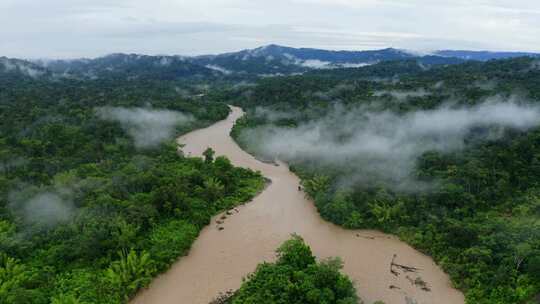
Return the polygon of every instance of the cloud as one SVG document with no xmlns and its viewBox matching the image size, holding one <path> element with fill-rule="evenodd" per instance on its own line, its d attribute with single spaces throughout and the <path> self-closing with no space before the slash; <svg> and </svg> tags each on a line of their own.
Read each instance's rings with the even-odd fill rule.
<svg viewBox="0 0 540 304">
<path fill-rule="evenodd" d="M 165 57 L 165 56 L 161 58 L 159 62 L 159 65 L 164 66 L 168 66 L 174 61 L 169 57 Z"/>
<path fill-rule="evenodd" d="M 33 78 L 37 78 L 45 74 L 44 73 L 44 72 L 33 68 L 25 65 L 19 65 L 18 67 L 20 71 L 24 74 L 29 76 Z"/>
<path fill-rule="evenodd" d="M 313 69 L 325 69 L 348 68 L 358 68 L 374 64 L 372 63 L 334 63 L 327 61 L 323 61 L 315 59 L 311 59 L 302 61 L 297 59 L 297 61 L 293 63 L 301 66 Z"/>
<path fill-rule="evenodd" d="M 500 97 L 492 97 L 482 103 L 470 108 L 446 105 L 430 111 L 419 111 L 401 115 L 388 111 L 378 112 L 362 107 L 351 110 L 338 106 L 321 119 L 302 124 L 295 128 L 268 126 L 245 130 L 239 139 L 248 143 L 258 153 L 268 158 L 278 158 L 291 163 L 312 163 L 320 167 L 342 168 L 341 183 L 371 185 L 375 182 L 382 182 L 401 191 L 414 191 L 426 186 L 414 178 L 413 173 L 417 158 L 424 153 L 432 150 L 446 152 L 457 151 L 465 147 L 465 139 L 474 131 L 475 137 L 487 140 L 493 140 L 501 137 L 501 128 L 515 128 L 521 130 L 526 130 L 540 125 L 540 107 L 521 104 L 516 96 L 509 99 Z"/>
<path fill-rule="evenodd" d="M 254 112 L 254 116 L 260 118 L 262 118 L 270 122 L 274 122 L 285 119 L 291 119 L 299 115 L 299 113 L 295 111 L 284 112 L 276 111 L 263 107 L 256 107 Z"/>
<path fill-rule="evenodd" d="M 189 98 L 193 95 L 192 94 L 189 90 L 185 88 L 181 88 L 176 86 L 174 89 L 177 94 L 183 98 Z"/>
<path fill-rule="evenodd" d="M 315 59 L 310 59 L 312 60 L 306 60 L 301 62 L 300 65 L 305 67 L 317 69 L 326 69 L 331 67 L 331 63 L 326 61 L 323 61 Z"/>
<path fill-rule="evenodd" d="M 480 80 L 474 81 L 471 85 L 471 87 L 480 88 L 478 89 L 487 90 L 494 90 L 497 86 L 497 81 L 492 79 L 493 80 L 488 80 L 478 81 Z"/>
<path fill-rule="evenodd" d="M 432 88 L 438 90 L 442 89 L 444 87 L 445 83 L 444 81 L 438 81 L 438 82 L 434 84 Z"/>
<path fill-rule="evenodd" d="M 75 202 L 79 200 L 84 193 L 89 193 L 98 188 L 104 187 L 106 183 L 103 179 L 91 177 L 80 178 L 72 174 L 72 172 L 66 172 L 55 175 L 53 185 L 43 186 L 37 186 L 24 183 L 15 183 L 8 195 L 8 199 L 7 210 L 18 219 L 26 226 L 14 236 L 16 238 L 29 236 L 37 231 L 33 229 L 25 229 L 34 226 L 41 228 L 52 228 L 70 222 L 80 215 L 80 211 Z"/>
<path fill-rule="evenodd" d="M 312 96 L 319 99 L 327 101 L 331 101 L 337 99 L 343 93 L 347 91 L 353 91 L 355 88 L 355 86 L 350 84 L 339 84 L 325 92 L 319 91 L 312 93 Z"/>
<path fill-rule="evenodd" d="M 540 12 L 536 0 L 528 0 L 508 2 L 475 0 L 471 1 L 445 1 L 409 0 L 400 1 L 358 0 L 277 0 L 272 2 L 259 0 L 211 0 L 189 1 L 164 0 L 157 3 L 140 0 L 129 1 L 125 0 L 113 1 L 103 0 L 87 1 L 50 0 L 45 7 L 39 1 L 21 0 L 5 0 L 0 2 L 0 19 L 4 22 L 0 32 L 0 54 L 15 57 L 67 57 L 96 56 L 114 52 L 161 54 L 198 54 L 231 51 L 273 43 L 297 46 L 339 49 L 368 49 L 394 47 L 420 50 L 457 48 L 525 50 L 538 51 L 540 32 Z"/>
<path fill-rule="evenodd" d="M 220 66 L 216 65 L 206 65 L 206 69 L 207 68 L 223 73 L 221 74 L 229 75 L 233 72 L 231 71 L 226 69 Z"/>
<path fill-rule="evenodd" d="M 154 147 L 167 140 L 171 139 L 175 134 L 175 128 L 180 125 L 187 124 L 195 120 L 193 116 L 174 111 L 137 108 L 106 107 L 96 109 L 97 115 L 102 119 L 112 121 L 119 121 L 122 127 L 133 139 L 137 148 L 149 148 Z"/>
<path fill-rule="evenodd" d="M 49 227 L 64 223 L 72 219 L 76 213 L 76 209 L 72 201 L 63 197 L 58 192 L 43 191 L 45 192 L 39 192 L 26 199 L 23 198 L 27 193 L 22 192 L 10 194 L 10 202 L 9 206 L 12 211 L 23 219 L 26 224 L 35 225 L 33 224 Z"/>
<path fill-rule="evenodd" d="M 265 73 L 261 74 L 258 74 L 258 76 L 265 78 L 277 77 L 284 76 L 286 76 L 282 73 Z"/>
<path fill-rule="evenodd" d="M 292 64 L 301 66 L 313 69 L 325 69 L 348 68 L 357 68 L 367 66 L 374 63 L 334 63 L 327 61 L 323 61 L 315 59 L 302 60 L 290 54 L 286 53 L 282 55 L 286 58 L 283 60 L 283 64 Z"/>
<path fill-rule="evenodd" d="M 431 93 L 422 88 L 415 90 L 404 91 L 398 90 L 385 90 L 375 91 L 373 95 L 377 97 L 390 96 L 400 102 L 406 101 L 407 99 L 412 98 L 416 98 L 423 97 L 431 95 Z"/>
<path fill-rule="evenodd" d="M 16 61 L 10 60 L 6 58 L 0 58 L 0 65 L 2 65 L 4 70 L 8 72 L 14 71 L 18 70 L 17 71 L 25 75 L 29 76 L 33 78 L 37 78 L 44 75 L 45 73 L 44 71 L 36 69 L 27 64 L 23 62 Z"/>
<path fill-rule="evenodd" d="M 358 68 L 368 66 L 374 64 L 372 63 L 340 63 L 339 66 L 345 68 Z"/>
<path fill-rule="evenodd" d="M 6 58 L 0 58 L 0 62 L 2 65 L 4 70 L 10 72 L 8 71 L 12 71 L 16 69 L 17 69 L 17 65 L 16 65 L 12 62 Z"/>
</svg>

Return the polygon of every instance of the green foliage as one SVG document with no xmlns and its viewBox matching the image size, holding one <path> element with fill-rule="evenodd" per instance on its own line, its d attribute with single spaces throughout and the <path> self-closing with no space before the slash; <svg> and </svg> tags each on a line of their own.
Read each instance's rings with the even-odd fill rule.
<svg viewBox="0 0 540 304">
<path fill-rule="evenodd" d="M 150 282 L 155 269 L 151 259 L 150 254 L 144 251 L 138 254 L 133 250 L 128 251 L 122 251 L 119 253 L 120 259 L 116 261 L 113 261 L 105 273 L 105 280 L 108 284 L 109 288 L 114 291 L 115 296 L 119 297 L 118 301 L 127 300 L 129 296 L 139 289 L 145 286 Z"/>
<path fill-rule="evenodd" d="M 305 190 L 313 199 L 322 217 L 347 228 L 379 229 L 396 234 L 418 249 L 431 255 L 451 277 L 453 283 L 465 293 L 468 303 L 522 303 L 532 298 L 540 292 L 539 264 L 540 258 L 540 132 L 538 128 L 525 131 L 490 128 L 486 130 L 473 130 L 464 140 L 464 149 L 451 152 L 429 151 L 420 156 L 412 173 L 418 180 L 432 186 L 428 189 L 408 191 L 397 190 L 374 175 L 362 183 L 343 185 L 343 176 L 350 176 L 352 170 L 349 166 L 329 165 L 314 161 L 301 160 L 291 163 L 291 169 L 300 176 Z M 239 104 L 245 107 L 247 115 L 238 121 L 231 134 L 242 147 L 261 158 L 268 157 L 257 142 L 244 140 L 242 130 L 264 126 L 293 127 L 324 119 L 334 107 L 349 109 L 368 109 L 372 111 L 392 112 L 398 115 L 439 108 L 449 100 L 455 105 L 462 107 L 471 106 L 484 102 L 486 97 L 519 95 L 534 103 L 540 101 L 540 70 L 533 68 L 534 58 L 516 58 L 509 60 L 500 60 L 483 63 L 473 62 L 457 65 L 432 67 L 425 71 L 414 61 L 387 62 L 359 69 L 340 69 L 311 72 L 301 76 L 262 79 L 249 93 L 236 95 Z M 411 91 L 422 90 L 429 92 L 426 96 L 414 96 L 398 101 L 388 94 L 373 94 L 377 91 Z M 257 106 L 268 110 L 294 114 L 285 120 L 273 119 L 257 112 Z M 497 140 L 484 139 L 477 134 L 491 131 L 502 134 Z"/>
<path fill-rule="evenodd" d="M 165 270 L 180 256 L 187 254 L 187 253 L 198 234 L 198 228 L 194 225 L 182 220 L 171 220 L 170 222 L 158 226 L 150 232 L 148 239 L 150 243 L 149 247 L 151 256 L 159 263 L 157 266 L 159 270 Z"/>
<path fill-rule="evenodd" d="M 195 117 L 194 123 L 177 128 L 178 135 L 223 119 L 230 113 L 226 104 L 183 98 L 176 91 L 184 85 L 167 80 L 171 74 L 161 81 L 128 81 L 110 74 L 96 80 L 14 78 L 1 74 L 0 82 L 0 303 L 93 303 L 110 304 L 123 303 L 140 288 L 148 284 L 152 277 L 165 270 L 179 257 L 186 254 L 200 231 L 215 214 L 249 200 L 263 187 L 264 181 L 260 174 L 232 166 L 226 158 L 218 157 L 209 162 L 199 158 L 188 158 L 178 154 L 177 145 L 172 142 L 142 151 L 136 149 L 133 140 L 118 123 L 101 120 L 95 113 L 95 108 L 105 106 L 132 107 L 152 107 L 180 111 Z M 54 198 L 52 205 L 65 215 L 60 218 L 28 215 L 41 207 L 27 208 L 27 201 L 45 194 Z M 50 201 L 36 200 L 40 204 L 51 204 Z"/>
<path fill-rule="evenodd" d="M 210 163 L 214 161 L 214 159 L 215 151 L 213 149 L 209 148 L 207 148 L 203 153 L 203 155 L 205 159 L 205 161 Z"/>
<path fill-rule="evenodd" d="M 353 304 L 358 303 L 355 289 L 350 279 L 339 272 L 342 267 L 340 259 L 332 259 L 317 263 L 310 249 L 299 236 L 293 236 L 293 238 L 285 242 L 277 251 L 277 263 L 264 263 L 259 265 L 254 273 L 249 275 L 240 288 L 230 300 L 232 304 L 272 304 L 276 303 L 298 304 L 319 303 Z"/>
<path fill-rule="evenodd" d="M 0 299 L 3 299 L 2 303 L 10 304 L 29 303 L 46 303 L 46 299 L 43 292 L 38 290 L 34 290 L 32 286 L 44 278 L 37 277 L 40 275 L 33 272 L 28 266 L 23 264 L 19 261 L 0 252 Z"/>
<path fill-rule="evenodd" d="M 283 243 L 277 250 L 277 254 L 278 260 L 277 264 L 281 264 L 291 266 L 298 269 L 303 269 L 310 265 L 315 263 L 315 258 L 312 254 L 311 250 L 303 241 L 299 236 L 293 236 L 293 238 Z"/>
<path fill-rule="evenodd" d="M 57 296 L 52 299 L 51 304 L 81 304 L 84 302 L 79 301 L 79 299 L 73 295 L 71 294 L 64 294 Z"/>
</svg>

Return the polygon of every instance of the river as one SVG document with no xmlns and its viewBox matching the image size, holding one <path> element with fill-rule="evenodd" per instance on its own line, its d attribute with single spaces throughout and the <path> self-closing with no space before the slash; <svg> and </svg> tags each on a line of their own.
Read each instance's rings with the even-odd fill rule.
<svg viewBox="0 0 540 304">
<path fill-rule="evenodd" d="M 188 255 L 179 259 L 167 272 L 157 277 L 148 288 L 142 291 L 132 300 L 132 304 L 207 304 L 221 292 L 239 288 L 244 276 L 255 270 L 257 264 L 274 259 L 275 249 L 293 233 L 301 235 L 319 259 L 338 256 L 344 261 L 344 271 L 354 281 L 359 295 L 366 304 L 381 300 L 388 304 L 416 303 L 421 304 L 464 304 L 464 295 L 452 287 L 448 276 L 427 256 L 417 251 L 394 236 L 371 230 L 347 230 L 325 221 L 320 217 L 313 203 L 298 188 L 300 179 L 289 171 L 285 163 L 277 166 L 260 162 L 240 148 L 229 135 L 234 122 L 244 114 L 240 108 L 232 107 L 232 111 L 228 118 L 207 128 L 194 131 L 179 138 L 178 142 L 184 145 L 183 150 L 186 155 L 199 156 L 208 147 L 214 148 L 216 155 L 226 155 L 234 165 L 258 170 L 273 182 L 251 202 L 238 208 L 219 225 L 215 223 L 222 215 L 215 216 L 210 225 L 203 229 Z M 419 268 L 418 272 L 406 272 L 398 266 L 392 268 L 398 275 L 391 273 L 390 266 L 393 260 L 397 264 Z M 426 283 L 430 291 L 423 290 L 420 286 L 412 283 L 418 276 Z"/>
</svg>

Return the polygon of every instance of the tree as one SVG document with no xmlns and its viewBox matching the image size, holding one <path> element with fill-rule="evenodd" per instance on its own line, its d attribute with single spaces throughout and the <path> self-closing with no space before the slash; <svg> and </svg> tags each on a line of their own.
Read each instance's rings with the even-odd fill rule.
<svg viewBox="0 0 540 304">
<path fill-rule="evenodd" d="M 260 264 L 254 273 L 249 275 L 237 292 L 233 294 L 231 299 L 226 299 L 233 304 L 318 304 L 322 303 L 329 304 L 357 304 L 358 300 L 354 287 L 350 279 L 339 272 L 342 266 L 340 259 L 331 259 L 318 263 L 312 253 L 310 248 L 304 242 L 301 237 L 294 235 L 291 239 L 283 243 L 277 251 L 278 261 L 272 264 L 268 263 Z"/>
<path fill-rule="evenodd" d="M 214 160 L 215 151 L 211 148 L 209 146 L 203 153 L 204 158 L 205 156 L 205 162 L 208 163 L 212 163 Z"/>
<path fill-rule="evenodd" d="M 218 199 L 223 196 L 224 192 L 224 186 L 220 180 L 216 178 L 207 178 L 204 183 L 206 195 L 208 199 L 209 202 L 214 202 Z"/>
<path fill-rule="evenodd" d="M 144 251 L 138 254 L 133 250 L 124 250 L 119 253 L 120 259 L 111 263 L 105 274 L 106 276 L 106 281 L 110 283 L 110 288 L 119 296 L 121 301 L 127 300 L 128 297 L 134 292 L 140 288 L 145 286 L 149 283 L 155 268 L 148 253 Z"/>
<path fill-rule="evenodd" d="M 301 237 L 297 235 L 293 235 L 293 237 L 289 240 L 284 242 L 277 250 L 278 264 L 283 264 L 294 267 L 298 269 L 302 269 L 306 267 L 311 264 L 315 263 L 315 258 L 312 253 L 310 248 L 306 245 Z"/>
</svg>

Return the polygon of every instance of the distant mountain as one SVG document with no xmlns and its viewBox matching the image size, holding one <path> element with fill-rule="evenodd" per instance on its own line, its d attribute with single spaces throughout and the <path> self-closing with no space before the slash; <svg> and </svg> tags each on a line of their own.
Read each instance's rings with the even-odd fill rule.
<svg viewBox="0 0 540 304">
<path fill-rule="evenodd" d="M 221 74 L 213 70 L 190 62 L 179 56 L 152 56 L 132 54 L 114 54 L 106 56 L 92 59 L 41 61 L 37 62 L 57 75 L 61 75 L 66 77 L 87 78 L 92 79 L 108 77 L 116 78 L 172 80 L 184 78 L 202 78 L 215 76 Z"/>
<path fill-rule="evenodd" d="M 356 68 L 391 61 L 411 61 L 416 64 L 422 69 L 437 65 L 449 65 L 458 64 L 468 61 L 486 61 L 492 59 L 500 59 L 527 56 L 540 56 L 539 54 L 519 52 L 496 52 L 443 50 L 426 55 L 415 54 L 409 51 L 391 48 L 366 51 L 338 51 L 308 48 L 295 48 L 271 44 L 257 48 L 216 55 L 208 55 L 191 57 L 175 56 L 152 56 L 133 54 L 114 54 L 93 59 L 38 61 L 34 62 L 22 61 L 10 61 L 6 58 L 0 59 L 0 70 L 3 65 L 5 71 L 17 72 L 32 77 L 51 74 L 55 77 L 86 79 L 112 78 L 129 80 L 140 79 L 168 80 L 191 79 L 261 77 L 297 74 L 317 70 L 326 70 L 340 68 Z"/>
<path fill-rule="evenodd" d="M 460 58 L 465 60 L 486 61 L 496 59 L 504 59 L 520 57 L 540 57 L 540 54 L 536 53 L 522 52 L 501 52 L 479 51 L 453 50 L 442 50 L 440 51 L 435 51 L 434 55 L 446 57 Z"/>
<path fill-rule="evenodd" d="M 235 73 L 246 74 L 271 75 L 280 74 L 302 73 L 310 69 L 303 65 L 292 56 L 289 58 L 285 52 L 280 52 L 275 48 L 278 46 L 269 46 L 255 49 L 243 50 L 238 52 L 215 55 L 211 55 L 199 56 L 188 59 L 192 62 L 206 67 L 221 71 L 227 74 Z"/>
<path fill-rule="evenodd" d="M 295 48 L 276 45 L 267 45 L 259 48 L 224 54 L 193 57 L 189 59 L 191 62 L 211 68 L 224 70 L 230 73 L 237 73 L 267 75 L 301 73 L 316 69 L 351 68 L 361 67 L 385 61 L 415 59 L 424 65 L 445 64 L 455 64 L 464 62 L 463 59 L 435 55 L 425 56 L 420 56 L 407 51 L 391 48 L 368 51 L 337 51 L 307 48 Z"/>
<path fill-rule="evenodd" d="M 27 78 L 27 77 L 34 78 L 43 77 L 47 76 L 48 77 L 52 76 L 51 72 L 45 68 L 37 64 L 27 61 L 18 59 L 14 59 L 5 57 L 0 57 L 0 75 L 4 76 L 8 75 L 12 77 Z"/>
<path fill-rule="evenodd" d="M 253 55 L 282 57 L 286 59 L 294 59 L 303 61 L 314 60 L 336 64 L 364 64 L 373 63 L 381 61 L 407 59 L 413 57 L 411 54 L 401 50 L 390 48 L 371 51 L 336 51 L 319 49 L 305 48 L 294 48 L 275 45 L 270 45 L 263 47 L 248 51 Z"/>
</svg>

